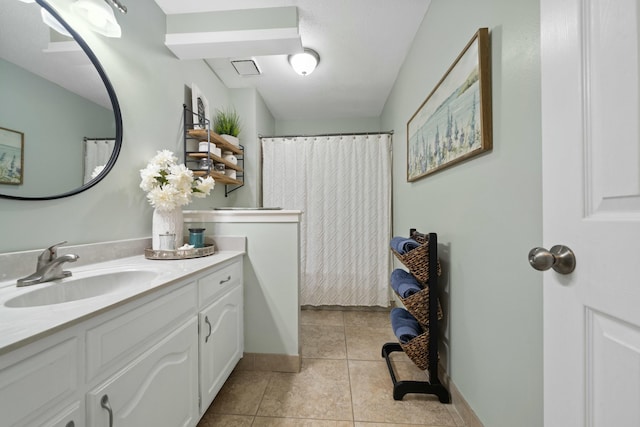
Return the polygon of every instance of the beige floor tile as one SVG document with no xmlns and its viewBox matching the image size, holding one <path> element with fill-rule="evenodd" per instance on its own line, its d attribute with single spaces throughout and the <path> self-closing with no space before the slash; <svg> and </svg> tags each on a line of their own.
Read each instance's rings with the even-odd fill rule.
<svg viewBox="0 0 640 427">
<path fill-rule="evenodd" d="M 409 357 L 402 351 L 397 351 L 396 352 L 392 352 L 389 356 L 392 361 L 394 362 L 398 362 L 413 363 Z M 390 340 L 390 342 L 394 341 L 397 342 L 397 340 Z M 416 369 L 418 369 L 417 366 Z"/>
<path fill-rule="evenodd" d="M 299 418 L 352 421 L 353 417 L 350 392 L 347 360 L 303 359 L 301 372 L 297 374 L 279 373 L 274 373 L 268 385 L 258 411 L 257 416 Z"/>
<path fill-rule="evenodd" d="M 380 311 L 352 310 L 345 311 L 304 309 L 301 316 L 301 341 L 302 371 L 298 374 L 235 370 L 197 427 L 443 427 L 464 426 L 464 422 L 452 406 L 439 403 L 435 396 L 415 394 L 406 395 L 403 401 L 393 401 L 392 384 L 385 362 L 380 353 L 383 343 L 396 341 L 389 324 L 388 312 Z M 426 374 L 415 366 L 403 352 L 393 352 L 391 358 L 398 380 L 427 380 Z"/>
<path fill-rule="evenodd" d="M 207 413 L 200 421 L 196 427 L 248 427 L 252 426 L 254 416 L 228 415 Z"/>
<path fill-rule="evenodd" d="M 413 394 L 407 394 L 401 402 L 393 400 L 393 387 L 386 364 L 384 360 L 379 362 L 369 361 L 349 361 L 349 371 L 351 380 L 354 417 L 354 421 L 361 422 L 392 423 L 443 426 L 456 426 L 455 422 L 447 409 L 438 401 L 437 397 L 431 395 Z M 398 380 L 424 380 L 423 373 L 412 364 L 400 362 L 394 362 L 395 373 Z"/>
<path fill-rule="evenodd" d="M 321 325 L 301 325 L 300 329 L 301 347 L 301 354 L 303 358 L 343 359 L 346 359 L 345 329 L 341 326 Z"/>
<path fill-rule="evenodd" d="M 393 332 L 389 327 L 385 328 L 372 328 L 364 327 L 348 326 L 345 328 L 347 348 L 347 358 L 351 360 L 374 360 L 376 361 L 383 360 L 381 353 L 382 345 L 388 342 L 395 342 L 395 337 Z"/>
<path fill-rule="evenodd" d="M 428 381 L 428 377 L 427 373 L 416 366 L 408 357 L 404 352 L 393 352 L 391 356 L 392 365 L 396 374 L 397 379 L 400 380 Z"/>
<path fill-rule="evenodd" d="M 285 418 L 256 417 L 254 422 L 253 427 L 353 427 L 353 423 L 350 421 L 341 421 L 319 420 L 307 419 Z"/>
<path fill-rule="evenodd" d="M 389 311 L 360 311 L 357 310 L 353 311 L 344 311 L 344 321 L 346 327 L 354 326 L 376 328 L 390 328 L 390 322 Z"/>
<path fill-rule="evenodd" d="M 250 415 L 255 415 L 257 411 L 268 383 L 273 374 L 272 372 L 250 371 L 234 371 L 224 385 L 207 411 L 208 413 L 221 414 Z"/>
<path fill-rule="evenodd" d="M 402 424 L 394 423 L 379 423 L 359 422 L 355 422 L 353 427 L 442 427 L 440 426 L 427 426 L 420 424 L 408 424 L 400 423 Z"/>
<path fill-rule="evenodd" d="M 323 325 L 344 326 L 343 311 L 327 310 L 322 310 L 306 309 L 301 311 L 300 325 Z"/>
<path fill-rule="evenodd" d="M 454 420 L 456 426 L 459 427 L 464 427 L 465 423 L 463 419 L 459 413 L 457 411 L 453 404 L 446 404 L 448 405 L 444 405 L 451 415 Z"/>
</svg>

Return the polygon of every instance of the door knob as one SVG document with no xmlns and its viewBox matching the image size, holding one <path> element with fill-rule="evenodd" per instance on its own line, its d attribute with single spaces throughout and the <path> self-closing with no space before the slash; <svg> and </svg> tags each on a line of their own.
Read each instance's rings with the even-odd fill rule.
<svg viewBox="0 0 640 427">
<path fill-rule="evenodd" d="M 575 254 L 570 248 L 562 245 L 555 245 L 549 250 L 539 247 L 533 248 L 529 253 L 528 257 L 530 265 L 535 269 L 541 271 L 545 271 L 552 268 L 557 272 L 561 274 L 569 274 L 574 271 L 576 263 Z"/>
</svg>

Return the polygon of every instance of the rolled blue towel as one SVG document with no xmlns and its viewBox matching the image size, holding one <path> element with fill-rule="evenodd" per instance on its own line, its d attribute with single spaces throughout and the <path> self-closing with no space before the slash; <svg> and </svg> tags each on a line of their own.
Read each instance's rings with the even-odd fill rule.
<svg viewBox="0 0 640 427">
<path fill-rule="evenodd" d="M 400 308 L 393 308 L 390 313 L 390 318 L 393 331 L 400 343 L 405 344 L 414 338 L 422 334 L 422 328 L 418 322 L 407 310 Z"/>
<path fill-rule="evenodd" d="M 392 273 L 390 279 L 390 283 L 393 290 L 402 298 L 406 298 L 416 293 L 421 291 L 423 288 L 413 275 L 402 269 L 395 269 Z"/>
<path fill-rule="evenodd" d="M 399 254 L 404 254 L 420 246 L 418 242 L 413 239 L 396 236 L 392 238 L 389 246 Z"/>
</svg>

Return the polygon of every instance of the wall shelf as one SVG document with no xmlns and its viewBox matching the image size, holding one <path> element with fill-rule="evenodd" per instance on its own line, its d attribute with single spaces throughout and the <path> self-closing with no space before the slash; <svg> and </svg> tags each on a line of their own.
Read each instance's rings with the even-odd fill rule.
<svg viewBox="0 0 640 427">
<path fill-rule="evenodd" d="M 234 145 L 210 129 L 211 123 L 209 119 L 204 118 L 204 129 L 194 128 L 202 125 L 193 123 L 199 115 L 190 110 L 183 103 L 184 117 L 184 154 L 185 164 L 189 169 L 193 171 L 194 176 L 201 177 L 211 176 L 216 182 L 225 185 L 225 198 L 232 192 L 244 186 L 244 147 Z M 235 164 L 215 154 L 210 151 L 211 144 L 215 144 L 223 152 L 232 152 L 238 160 L 238 164 Z M 236 178 L 233 178 L 213 169 L 218 164 L 222 164 L 226 170 L 232 170 L 236 172 Z M 197 147 L 199 142 L 209 142 L 209 151 L 193 151 L 193 146 Z M 200 164 L 202 159 L 211 159 L 210 163 L 206 168 L 202 168 Z"/>
</svg>

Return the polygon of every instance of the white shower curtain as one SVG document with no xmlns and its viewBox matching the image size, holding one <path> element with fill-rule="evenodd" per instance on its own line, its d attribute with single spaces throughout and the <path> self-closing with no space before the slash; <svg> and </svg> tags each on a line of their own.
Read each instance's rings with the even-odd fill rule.
<svg viewBox="0 0 640 427">
<path fill-rule="evenodd" d="M 112 154 L 115 143 L 115 139 L 95 139 L 85 138 L 84 143 L 84 183 L 86 183 L 92 179 L 92 174 L 97 166 L 105 166 Z"/>
<path fill-rule="evenodd" d="M 391 135 L 387 134 L 281 138 L 262 138 L 263 162 L 263 205 L 269 207 L 279 207 L 303 211 L 301 223 L 301 290 L 300 297 L 302 305 L 379 306 L 387 307 L 390 301 L 388 283 L 390 271 L 389 244 L 391 224 Z"/>
</svg>

